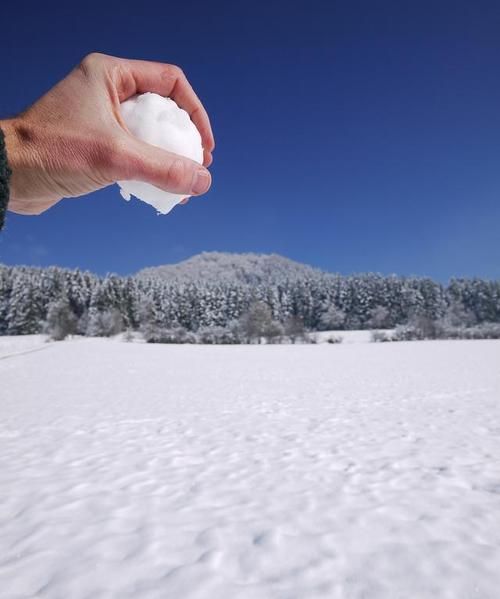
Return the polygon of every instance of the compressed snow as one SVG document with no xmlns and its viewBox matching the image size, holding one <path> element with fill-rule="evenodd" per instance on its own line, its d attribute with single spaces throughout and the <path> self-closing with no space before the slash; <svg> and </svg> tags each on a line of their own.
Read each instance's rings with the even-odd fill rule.
<svg viewBox="0 0 500 599">
<path fill-rule="evenodd" d="M 500 367 L 500 341 L 469 341 L 293 346 L 165 346 L 91 339 L 48 344 L 45 350 L 0 360 L 0 590 L 1 599 L 398 599 L 498 599 L 500 584 Z"/>
<path fill-rule="evenodd" d="M 201 164 L 203 163 L 203 148 L 200 134 L 186 111 L 178 107 L 174 100 L 152 93 L 147 93 L 133 97 L 121 104 L 121 114 L 128 128 L 132 134 L 141 140 L 169 151 L 189 158 Z M 176 205 L 188 196 L 169 193 L 147 183 L 138 181 L 119 181 L 119 185 L 123 198 L 129 200 L 132 195 L 156 208 L 159 213 L 166 214 Z"/>
</svg>

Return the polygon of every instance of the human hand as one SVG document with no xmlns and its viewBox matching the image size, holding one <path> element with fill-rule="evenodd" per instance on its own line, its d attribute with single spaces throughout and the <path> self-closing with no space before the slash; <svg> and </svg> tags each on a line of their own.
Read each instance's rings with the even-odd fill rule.
<svg viewBox="0 0 500 599">
<path fill-rule="evenodd" d="M 22 214 L 40 214 L 65 197 L 77 197 L 107 186 L 119 180 L 138 180 L 152 184 L 166 191 L 189 195 L 198 195 L 206 192 L 212 182 L 207 168 L 211 163 L 215 143 L 207 113 L 181 70 L 176 66 L 146 61 L 128 60 L 94 53 L 87 56 L 73 71 L 26 111 L 12 119 L 0 121 L 0 126 L 4 132 L 8 158 L 12 171 L 9 210 Z M 204 167 L 188 159 L 140 141 L 129 133 L 120 115 L 120 103 L 132 96 L 147 91 L 170 97 L 188 113 L 201 134 L 204 151 Z"/>
</svg>

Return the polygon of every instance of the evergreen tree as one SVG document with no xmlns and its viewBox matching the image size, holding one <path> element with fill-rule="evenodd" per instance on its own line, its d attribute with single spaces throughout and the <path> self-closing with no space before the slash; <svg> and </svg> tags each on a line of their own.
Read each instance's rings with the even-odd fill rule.
<svg viewBox="0 0 500 599">
<path fill-rule="evenodd" d="M 447 288 L 429 279 L 368 274 L 345 277 L 307 269 L 298 271 L 291 277 L 290 263 L 273 260 L 260 262 L 251 256 L 244 259 L 244 268 L 237 277 L 229 278 L 217 264 L 218 258 L 211 255 L 201 262 L 209 268 L 214 267 L 218 276 L 210 280 L 195 277 L 172 279 L 108 276 L 100 278 L 90 273 L 59 268 L 0 267 L 0 335 L 39 333 L 57 302 L 68 302 L 72 314 L 78 319 L 77 332 L 96 336 L 113 334 L 123 327 L 133 330 L 203 331 L 206 338 L 209 329 L 230 329 L 238 319 L 254 337 L 266 337 L 264 322 L 268 322 L 267 335 L 270 339 L 278 335 L 278 322 L 287 329 L 294 320 L 300 321 L 307 330 L 393 327 L 411 322 L 444 322 L 446 326 L 467 327 L 500 322 L 500 281 L 488 281 L 480 279 L 452 279 Z M 235 267 L 239 260 L 235 259 L 223 263 Z M 257 274 L 250 273 L 253 266 L 260 269 Z"/>
</svg>

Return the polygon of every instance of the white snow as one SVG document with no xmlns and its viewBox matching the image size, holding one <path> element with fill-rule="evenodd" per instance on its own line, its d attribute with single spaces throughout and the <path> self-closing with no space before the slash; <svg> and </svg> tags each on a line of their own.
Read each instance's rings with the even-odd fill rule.
<svg viewBox="0 0 500 599">
<path fill-rule="evenodd" d="M 45 350 L 0 359 L 0 585 L 2 599 L 175 599 L 442 599 L 497 599 L 500 579 L 500 341 L 471 341 L 285 346 L 164 346 L 91 339 L 47 344 Z"/>
<path fill-rule="evenodd" d="M 46 337 L 43 335 L 26 335 L 22 336 L 0 336 L 0 359 L 8 357 L 15 354 L 19 354 L 27 352 L 36 351 L 45 347 L 46 345 Z"/>
<path fill-rule="evenodd" d="M 186 111 L 181 108 L 171 99 L 150 92 L 134 96 L 121 104 L 121 114 L 128 128 L 133 135 L 143 141 L 179 155 L 187 157 L 201 164 L 203 160 L 203 148 L 200 134 Z M 123 198 L 129 200 L 132 195 L 156 208 L 159 213 L 166 214 L 171 211 L 173 207 L 188 196 L 171 193 L 167 192 L 147 183 L 139 181 L 120 181 L 119 184 Z"/>
<path fill-rule="evenodd" d="M 370 343 L 372 330 L 332 330 L 330 331 L 324 331 L 311 333 L 308 335 L 313 336 L 317 343 L 327 343 L 330 338 L 341 338 L 343 344 L 360 343 Z M 387 331 L 388 333 L 393 331 Z"/>
</svg>

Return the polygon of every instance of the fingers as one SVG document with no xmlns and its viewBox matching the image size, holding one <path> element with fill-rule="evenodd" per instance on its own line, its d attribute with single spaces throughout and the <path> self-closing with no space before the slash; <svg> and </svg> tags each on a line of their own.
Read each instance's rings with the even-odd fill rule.
<svg viewBox="0 0 500 599">
<path fill-rule="evenodd" d="M 213 158 L 211 152 L 208 152 L 205 148 L 204 151 L 203 165 L 208 168 L 212 163 L 213 162 Z"/>
<path fill-rule="evenodd" d="M 123 59 L 117 59 L 122 68 L 114 71 L 114 76 L 120 78 L 117 86 L 120 102 L 135 94 L 149 92 L 157 93 L 163 96 L 172 98 L 177 104 L 187 112 L 198 129 L 202 138 L 203 146 L 211 155 L 215 147 L 215 142 L 208 114 L 181 69 L 175 66 L 154 62 Z"/>
<path fill-rule="evenodd" d="M 115 180 L 137 180 L 146 182 L 169 192 L 188 196 L 204 194 L 211 186 L 211 176 L 205 168 L 196 162 L 184 157 L 168 152 L 157 147 L 150 145 L 130 136 L 127 145 L 127 149 L 116 161 Z"/>
</svg>

